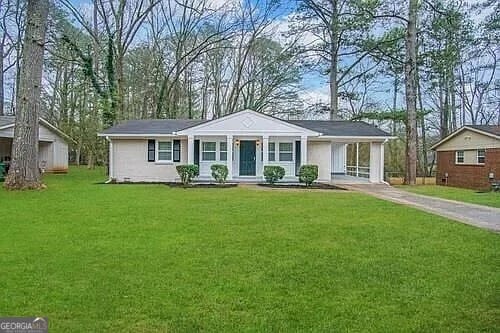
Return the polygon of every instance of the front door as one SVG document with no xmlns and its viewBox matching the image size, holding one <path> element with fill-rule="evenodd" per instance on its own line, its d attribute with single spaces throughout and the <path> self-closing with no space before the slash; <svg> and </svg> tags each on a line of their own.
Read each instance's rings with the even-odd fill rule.
<svg viewBox="0 0 500 333">
<path fill-rule="evenodd" d="M 256 141 L 240 141 L 240 147 L 239 176 L 256 176 Z"/>
</svg>

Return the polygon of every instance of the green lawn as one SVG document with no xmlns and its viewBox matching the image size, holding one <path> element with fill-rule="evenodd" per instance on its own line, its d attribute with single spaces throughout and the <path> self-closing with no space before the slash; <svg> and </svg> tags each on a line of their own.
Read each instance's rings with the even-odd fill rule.
<svg viewBox="0 0 500 333">
<path fill-rule="evenodd" d="M 51 332 L 247 332 L 422 331 L 500 331 L 500 235 L 356 193 L 323 191 L 312 192 L 268 190 L 249 188 L 213 189 L 172 189 L 162 185 L 112 185 L 94 184 L 105 178 L 101 170 L 92 172 L 72 168 L 69 175 L 49 175 L 45 179 L 49 189 L 38 192 L 0 192 L 0 207 L 3 216 L 0 241 L 0 316 L 24 316 L 43 315 L 49 317 Z"/>
<path fill-rule="evenodd" d="M 446 199 L 455 200 L 470 203 L 500 208 L 500 192 L 479 192 L 475 190 L 444 186 L 432 185 L 420 185 L 418 186 L 398 186 L 399 188 L 418 194 L 438 197 Z"/>
</svg>

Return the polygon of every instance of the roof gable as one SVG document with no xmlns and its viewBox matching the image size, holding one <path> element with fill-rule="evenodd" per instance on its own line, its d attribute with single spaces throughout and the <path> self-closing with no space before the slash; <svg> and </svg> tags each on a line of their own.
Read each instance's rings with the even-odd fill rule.
<svg viewBox="0 0 500 333">
<path fill-rule="evenodd" d="M 464 141 L 464 143 L 457 142 L 452 146 L 459 149 L 463 146 L 474 146 L 475 142 L 471 142 L 471 135 L 466 135 L 467 132 L 471 133 L 476 139 L 472 141 L 478 141 L 478 137 L 483 137 L 483 138 L 492 142 L 500 142 L 500 135 L 497 135 L 493 132 L 484 130 L 484 128 L 493 128 L 497 126 L 468 125 L 467 125 L 459 129 L 442 139 L 431 147 L 432 150 L 438 150 L 441 148 L 448 146 L 452 147 L 448 142 L 453 141 Z M 464 140 L 459 139 L 464 135 Z M 465 143 L 466 138 L 469 142 Z"/>
<path fill-rule="evenodd" d="M 75 142 L 72 138 L 57 127 L 53 125 L 43 118 L 41 116 L 39 119 L 39 126 L 42 126 L 46 128 L 60 137 L 66 140 L 67 141 Z M 15 127 L 15 116 L 0 116 L 0 130 L 4 130 Z"/>
<path fill-rule="evenodd" d="M 205 123 L 194 126 L 178 132 L 179 135 L 216 135 L 220 134 L 224 135 L 229 134 L 241 135 L 239 134 L 253 135 L 266 134 L 273 135 L 274 133 L 278 135 L 292 135 L 299 136 L 303 135 L 310 136 L 318 136 L 322 133 L 299 126 L 277 118 L 250 110 L 243 110 Z"/>
</svg>

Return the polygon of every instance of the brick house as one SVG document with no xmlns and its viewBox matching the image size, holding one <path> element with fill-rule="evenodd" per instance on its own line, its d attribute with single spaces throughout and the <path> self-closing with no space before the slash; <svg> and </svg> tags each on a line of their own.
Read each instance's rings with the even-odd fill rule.
<svg viewBox="0 0 500 333">
<path fill-rule="evenodd" d="M 443 185 L 481 190 L 486 190 L 491 188 L 491 182 L 500 182 L 500 126 L 494 125 L 467 125 L 449 135 L 430 148 L 436 151 L 437 159 L 437 163 L 436 184 Z"/>
</svg>

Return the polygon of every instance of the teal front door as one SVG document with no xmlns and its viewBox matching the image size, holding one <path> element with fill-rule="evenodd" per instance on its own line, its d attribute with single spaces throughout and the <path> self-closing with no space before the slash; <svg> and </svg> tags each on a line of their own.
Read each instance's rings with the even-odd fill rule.
<svg viewBox="0 0 500 333">
<path fill-rule="evenodd" d="M 241 176 L 256 176 L 256 141 L 240 141 L 240 145 L 239 174 Z"/>
</svg>

